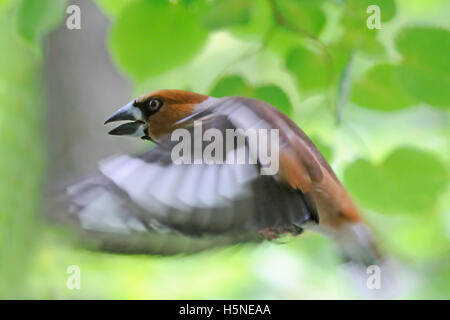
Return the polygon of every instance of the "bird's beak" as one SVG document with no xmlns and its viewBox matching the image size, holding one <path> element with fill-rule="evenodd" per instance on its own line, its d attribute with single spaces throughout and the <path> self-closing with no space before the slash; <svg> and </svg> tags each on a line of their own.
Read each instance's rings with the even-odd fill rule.
<svg viewBox="0 0 450 320">
<path fill-rule="evenodd" d="M 133 122 L 125 123 L 115 128 L 108 132 L 108 134 L 113 135 L 126 135 L 131 136 L 142 137 L 146 136 L 145 132 L 144 131 L 144 125 L 141 121 L 137 121 Z"/>
<path fill-rule="evenodd" d="M 142 112 L 139 108 L 134 106 L 134 102 L 132 101 L 121 108 L 106 120 L 104 123 L 105 124 L 112 122 L 123 121 L 129 120 L 133 122 L 128 122 L 121 125 L 115 128 L 108 133 L 114 135 L 124 135 L 140 137 L 146 137 L 145 129 L 145 121 Z"/>
</svg>

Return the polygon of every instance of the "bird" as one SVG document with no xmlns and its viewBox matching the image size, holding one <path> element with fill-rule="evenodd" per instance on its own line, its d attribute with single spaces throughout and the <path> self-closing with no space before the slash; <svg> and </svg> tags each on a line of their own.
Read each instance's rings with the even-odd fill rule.
<svg viewBox="0 0 450 320">
<path fill-rule="evenodd" d="M 129 136 L 153 142 L 150 149 L 139 156 L 120 154 L 98 162 L 98 174 L 68 186 L 65 190 L 70 219 L 81 231 L 83 241 L 94 242 L 100 250 L 112 252 L 169 255 L 183 253 L 192 253 L 211 248 L 249 242 L 273 241 L 285 235 L 299 236 L 305 229 L 317 232 L 334 240 L 343 258 L 364 265 L 370 265 L 382 257 L 370 229 L 362 219 L 360 210 L 323 156 L 308 136 L 286 115 L 275 107 L 261 100 L 241 96 L 213 97 L 184 90 L 166 89 L 147 93 L 131 101 L 116 111 L 105 121 L 105 125 L 122 123 L 108 132 L 114 136 Z M 238 146 L 218 152 L 222 162 L 175 163 L 173 153 L 178 141 L 174 141 L 173 134 L 180 129 L 192 134 L 193 139 L 198 125 L 225 134 L 230 130 L 278 130 L 278 151 L 278 170 L 273 174 L 262 174 L 262 161 L 257 154 L 254 163 L 227 163 L 237 152 Z M 249 158 L 252 141 L 246 137 L 241 147 Z M 202 140 L 199 147 L 204 151 L 208 143 Z"/>
</svg>

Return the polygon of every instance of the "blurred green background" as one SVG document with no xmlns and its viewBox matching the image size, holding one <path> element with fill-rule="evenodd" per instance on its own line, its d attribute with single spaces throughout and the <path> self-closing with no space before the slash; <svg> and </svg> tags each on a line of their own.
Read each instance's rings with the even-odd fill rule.
<svg viewBox="0 0 450 320">
<path fill-rule="evenodd" d="M 46 223 L 46 193 L 55 185 L 75 179 L 95 169 L 95 162 L 113 152 L 144 150 L 149 145 L 107 137 L 102 121 L 120 105 L 141 93 L 163 88 L 180 88 L 217 96 L 240 95 L 255 97 L 267 101 L 285 112 L 312 138 L 360 206 L 384 250 L 403 265 L 402 275 L 408 278 L 409 287 L 393 297 L 412 299 L 450 299 L 450 125 L 450 0 L 178 0 L 116 0 L 72 1 L 81 8 L 81 30 L 70 30 L 66 27 L 68 0 L 0 0 L 0 229 L 0 298 L 65 299 L 93 298 L 98 299 L 205 299 L 220 298 L 254 299 L 367 298 L 350 285 L 333 242 L 321 236 L 307 232 L 297 239 L 207 251 L 189 256 L 164 257 L 115 255 L 88 251 L 73 245 L 66 231 Z M 81 290 L 69 290 L 66 286 L 69 265 L 81 267 Z M 378 5 L 381 13 L 381 30 L 369 29 L 365 23 L 372 14 L 366 11 L 369 5 Z"/>
</svg>

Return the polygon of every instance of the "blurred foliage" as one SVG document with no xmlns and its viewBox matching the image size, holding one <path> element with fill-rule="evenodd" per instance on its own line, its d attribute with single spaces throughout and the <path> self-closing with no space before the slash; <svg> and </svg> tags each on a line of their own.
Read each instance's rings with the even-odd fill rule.
<svg viewBox="0 0 450 320">
<path fill-rule="evenodd" d="M 450 99 L 450 93 L 448 89 L 450 86 L 450 61 L 448 58 L 448 52 L 450 52 L 450 33 L 448 30 L 433 28 L 424 28 L 410 27 L 402 30 L 396 41 L 398 51 L 403 55 L 403 60 L 400 66 L 400 73 L 403 86 L 411 95 L 423 102 L 437 107 L 448 108 Z"/>
<path fill-rule="evenodd" d="M 236 24 L 243 24 L 247 23 L 250 19 L 250 10 L 251 8 L 250 1 L 244 0 L 222 0 L 216 2 L 214 6 L 211 6 L 208 10 L 203 16 L 201 20 L 202 24 L 207 27 L 211 29 L 218 29 Z"/>
<path fill-rule="evenodd" d="M 1 103 L 0 114 L 0 143 L 3 151 L 0 160 L 0 197 L 2 205 L 0 211 L 0 297 L 24 297 L 23 286 L 26 280 L 24 276 L 30 268 L 30 264 L 38 230 L 35 215 L 39 208 L 40 190 L 43 174 L 43 161 L 45 152 L 42 125 L 43 117 L 41 99 L 39 92 L 40 84 L 39 73 L 41 60 L 34 47 L 19 36 L 16 31 L 16 16 L 18 12 L 17 5 L 8 8 L 8 1 L 2 1 L 0 5 L 0 45 L 2 49 L 0 53 L 0 99 Z"/>
<path fill-rule="evenodd" d="M 385 251 L 401 260 L 415 279 L 415 287 L 400 296 L 408 298 L 450 298 L 450 212 L 449 208 L 450 130 L 448 121 L 450 101 L 450 47 L 449 2 L 444 0 L 217 0 L 213 1 L 191 0 L 166 1 L 136 0 L 94 0 L 112 23 L 107 42 L 114 62 L 121 71 L 135 82 L 137 94 L 164 87 L 183 88 L 219 96 L 242 95 L 265 100 L 286 113 L 312 137 L 364 211 L 367 219 L 373 226 Z M 5 155 L 0 158 L 0 196 L 3 206 L 0 212 L 0 297 L 70 298 L 345 298 L 358 296 L 346 283 L 342 273 L 337 269 L 338 259 L 332 243 L 321 236 L 308 234 L 284 245 L 266 243 L 259 247 L 245 246 L 186 257 L 125 257 L 85 251 L 60 243 L 58 234 L 47 228 L 41 232 L 36 217 L 39 202 L 45 144 L 42 134 L 42 100 L 39 93 L 42 38 L 59 24 L 63 28 L 66 1 L 1 0 L 0 5 L 0 42 L 3 49 L 0 54 L 0 95 L 3 106 L 0 110 L 0 142 Z M 65 288 L 66 268 L 73 263 L 83 269 L 82 291 L 71 291 Z M 367 7 L 374 4 L 381 8 L 382 30 L 367 28 Z M 23 276 L 30 267 L 29 278 Z"/>
<path fill-rule="evenodd" d="M 288 114 L 291 114 L 292 108 L 288 96 L 278 87 L 274 85 L 267 85 L 254 88 L 249 85 L 239 76 L 229 76 L 221 79 L 212 90 L 210 94 L 216 97 L 221 97 L 237 95 L 244 96 L 250 96 L 267 102 L 278 107 L 282 111 Z"/>
<path fill-rule="evenodd" d="M 385 159 L 383 163 L 375 166 L 366 160 L 360 159 L 349 165 L 345 171 L 344 178 L 348 187 L 353 191 L 354 195 L 361 205 L 388 214 L 420 214 L 434 208 L 438 197 L 445 189 L 448 179 L 445 166 L 429 153 L 415 149 L 403 147 L 396 150 Z"/>
<path fill-rule="evenodd" d="M 28 40 L 33 41 L 38 41 L 40 37 L 56 27 L 63 17 L 68 2 L 64 0 L 55 1 L 49 0 L 33 1 L 35 0 L 22 0 L 20 4 L 17 16 L 17 28 L 19 33 Z"/>
<path fill-rule="evenodd" d="M 127 6 L 119 16 L 112 29 L 110 43 L 113 56 L 122 68 L 137 80 L 143 80 L 156 74 L 161 73 L 192 58 L 205 43 L 208 33 L 206 29 L 192 15 L 184 6 L 179 5 L 175 6 L 165 1 L 138 1 Z M 159 44 L 164 44 L 164 48 L 156 49 Z M 130 41 L 130 35 L 133 35 L 133 41 Z"/>
<path fill-rule="evenodd" d="M 397 66 L 385 64 L 378 64 L 369 70 L 355 85 L 353 92 L 352 101 L 367 108 L 380 109 L 388 111 L 407 107 L 417 102 L 405 93 L 400 83 L 398 68 Z M 379 93 L 383 92 L 386 94 L 380 95 Z"/>
</svg>

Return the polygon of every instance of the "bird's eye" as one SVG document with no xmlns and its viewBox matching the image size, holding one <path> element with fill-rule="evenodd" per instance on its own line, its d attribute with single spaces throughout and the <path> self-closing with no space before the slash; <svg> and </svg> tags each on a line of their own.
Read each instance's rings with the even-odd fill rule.
<svg viewBox="0 0 450 320">
<path fill-rule="evenodd" d="M 151 111 L 155 111 L 162 106 L 162 101 L 158 99 L 154 98 L 152 99 L 150 99 L 148 104 L 149 108 Z"/>
</svg>

